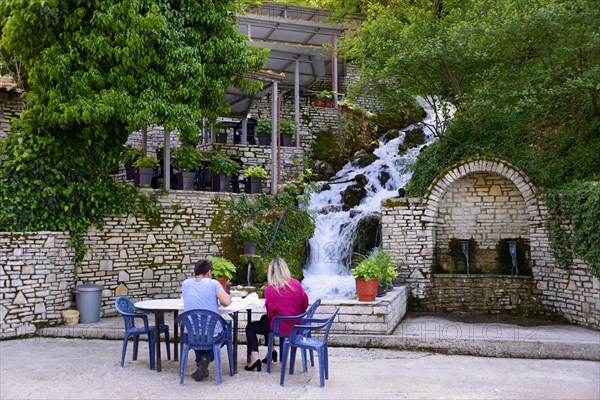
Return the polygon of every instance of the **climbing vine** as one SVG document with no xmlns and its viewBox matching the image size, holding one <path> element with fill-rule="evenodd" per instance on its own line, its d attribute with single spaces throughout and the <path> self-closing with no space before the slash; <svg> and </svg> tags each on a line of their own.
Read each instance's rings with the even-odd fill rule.
<svg viewBox="0 0 600 400">
<path fill-rule="evenodd" d="M 551 215 L 547 222 L 551 244 L 556 259 L 560 266 L 564 267 L 577 255 L 585 259 L 596 276 L 600 278 L 600 218 L 600 184 L 596 182 L 578 182 L 571 185 L 566 189 L 559 191 L 548 191 L 545 199 Z"/>
<path fill-rule="evenodd" d="M 256 227 L 259 232 L 259 239 L 257 243 L 257 254 L 261 256 L 259 260 L 253 260 L 255 267 L 255 279 L 259 281 L 266 281 L 266 269 L 272 258 L 279 256 L 285 259 L 294 278 L 301 280 L 303 276 L 302 267 L 306 241 L 312 237 L 314 232 L 314 221 L 309 211 L 297 207 L 297 197 L 286 193 L 275 195 L 260 194 L 254 198 L 244 195 L 240 196 L 238 200 L 231 198 L 230 203 L 230 213 L 229 222 L 240 246 L 242 241 L 238 233 L 250 226 Z"/>
</svg>

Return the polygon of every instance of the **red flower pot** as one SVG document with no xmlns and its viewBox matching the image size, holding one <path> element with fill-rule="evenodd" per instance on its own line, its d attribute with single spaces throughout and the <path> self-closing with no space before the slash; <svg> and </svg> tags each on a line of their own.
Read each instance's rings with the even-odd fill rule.
<svg viewBox="0 0 600 400">
<path fill-rule="evenodd" d="M 378 278 L 372 278 L 367 281 L 363 278 L 355 278 L 356 286 L 356 290 L 359 302 L 360 301 L 366 302 L 375 301 L 376 296 L 378 291 Z"/>
</svg>

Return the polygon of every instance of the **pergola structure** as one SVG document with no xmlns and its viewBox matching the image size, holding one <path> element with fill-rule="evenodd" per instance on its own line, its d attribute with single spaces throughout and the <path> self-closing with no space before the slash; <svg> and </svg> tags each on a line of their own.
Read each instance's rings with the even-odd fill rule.
<svg viewBox="0 0 600 400">
<path fill-rule="evenodd" d="M 320 9 L 269 2 L 265 2 L 262 6 L 252 9 L 248 14 L 238 15 L 239 32 L 248 36 L 249 45 L 256 45 L 270 50 L 265 69 L 250 77 L 264 82 L 263 90 L 255 95 L 247 95 L 232 87 L 226 92 L 225 101 L 230 104 L 231 110 L 228 116 L 242 120 L 242 144 L 247 144 L 247 120 L 249 112 L 255 99 L 261 98 L 270 91 L 272 95 L 272 168 L 271 190 L 274 194 L 277 189 L 276 159 L 279 127 L 278 107 L 280 90 L 293 90 L 296 129 L 295 140 L 296 147 L 300 147 L 300 91 L 308 89 L 331 70 L 331 91 L 338 92 L 338 75 L 345 65 L 336 58 L 337 39 L 345 29 L 342 25 L 327 22 L 331 12 Z M 170 157 L 169 144 L 170 132 L 165 132 L 165 144 L 164 161 L 165 169 L 168 170 Z M 165 173 L 165 187 L 169 189 L 169 179 Z M 337 97 L 334 96 L 334 106 L 337 107 Z"/>
</svg>

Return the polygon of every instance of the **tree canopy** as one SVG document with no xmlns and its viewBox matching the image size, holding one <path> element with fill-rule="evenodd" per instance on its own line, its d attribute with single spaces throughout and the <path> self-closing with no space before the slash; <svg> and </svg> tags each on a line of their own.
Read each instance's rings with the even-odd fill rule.
<svg viewBox="0 0 600 400">
<path fill-rule="evenodd" d="M 257 90 L 257 84 L 244 77 L 264 65 L 267 53 L 247 44 L 245 38 L 236 31 L 236 14 L 241 6 L 233 0 L 201 1 L 93 0 L 89 1 L 27 0 L 7 0 L 0 4 L 1 48 L 19 60 L 25 72 L 26 83 L 25 108 L 8 139 L 3 141 L 0 156 L 0 230 L 85 230 L 90 223 L 101 223 L 103 215 L 127 206 L 132 189 L 115 183 L 107 174 L 115 167 L 122 146 L 131 132 L 146 125 L 159 124 L 167 129 L 198 130 L 202 117 L 212 118 L 229 110 L 223 96 L 230 84 L 245 90 Z"/>
</svg>

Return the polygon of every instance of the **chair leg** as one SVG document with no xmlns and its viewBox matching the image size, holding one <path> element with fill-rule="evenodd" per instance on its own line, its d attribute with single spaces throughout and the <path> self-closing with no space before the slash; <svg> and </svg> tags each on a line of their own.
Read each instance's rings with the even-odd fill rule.
<svg viewBox="0 0 600 400">
<path fill-rule="evenodd" d="M 297 347 L 293 346 L 290 345 L 291 351 L 290 349 L 290 354 L 289 363 L 290 361 L 289 370 L 289 374 L 293 376 L 295 363 L 295 358 L 297 350 Z"/>
<path fill-rule="evenodd" d="M 267 373 L 271 373 L 272 354 L 274 337 L 273 333 L 269 333 L 268 336 L 268 342 L 267 361 Z"/>
<path fill-rule="evenodd" d="M 188 358 L 189 348 L 182 343 L 180 357 L 180 385 L 183 386 L 184 384 L 184 380 L 186 369 L 187 362 Z"/>
<path fill-rule="evenodd" d="M 325 370 L 325 379 L 329 380 L 328 373 L 328 349 L 329 348 L 325 347 L 323 353 L 324 362 Z"/>
<path fill-rule="evenodd" d="M 126 354 L 126 351 L 128 343 L 129 336 L 127 335 L 126 334 L 123 340 L 122 352 L 121 361 L 121 367 L 124 367 L 124 362 Z"/>
<path fill-rule="evenodd" d="M 320 387 L 324 387 L 324 381 L 326 365 L 326 364 L 323 347 L 318 351 L 319 365 L 319 366 Z"/>
<path fill-rule="evenodd" d="M 307 350 L 303 348 L 301 350 L 302 365 L 303 367 L 303 373 L 307 373 L 308 372 L 307 363 Z"/>
<path fill-rule="evenodd" d="M 283 344 L 283 348 L 281 351 L 281 356 L 280 360 L 281 364 L 280 381 L 280 385 L 284 387 L 284 383 L 286 371 L 286 363 L 288 358 L 289 346 L 290 348 L 289 344 L 286 340 Z"/>
<path fill-rule="evenodd" d="M 233 349 L 233 345 L 231 341 L 227 341 L 227 349 L 229 365 L 230 372 L 230 376 L 234 376 L 234 366 Z"/>
<path fill-rule="evenodd" d="M 137 360 L 138 352 L 139 339 L 139 335 L 133 335 L 133 360 L 135 361 Z"/>
<path fill-rule="evenodd" d="M 163 330 L 165 337 L 166 350 L 167 356 L 168 361 L 169 360 L 171 360 L 170 341 L 170 336 L 168 328 L 167 328 Z"/>
<path fill-rule="evenodd" d="M 220 385 L 222 384 L 222 376 L 221 365 L 220 346 L 218 345 L 214 345 L 213 348 L 213 355 L 215 363 L 216 370 L 217 384 Z"/>
<path fill-rule="evenodd" d="M 313 350 L 309 350 L 310 354 L 310 358 L 311 366 L 314 367 L 314 354 Z"/>
</svg>

